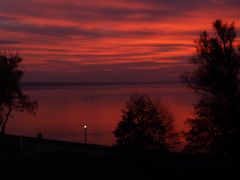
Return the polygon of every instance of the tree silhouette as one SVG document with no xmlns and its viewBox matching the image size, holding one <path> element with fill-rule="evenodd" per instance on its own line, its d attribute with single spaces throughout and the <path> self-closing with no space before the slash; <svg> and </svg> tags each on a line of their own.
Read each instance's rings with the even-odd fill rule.
<svg viewBox="0 0 240 180">
<path fill-rule="evenodd" d="M 6 125 L 8 121 L 11 116 L 12 112 L 17 111 L 26 111 L 34 114 L 37 107 L 37 102 L 35 101 L 31 101 L 29 97 L 28 96 L 23 94 L 20 87 L 20 81 L 23 75 L 23 71 L 19 69 L 19 65 L 22 61 L 22 58 L 16 54 L 4 52 L 1 52 L 0 55 L 0 125 L 2 133 L 4 134 L 5 132 Z"/>
<path fill-rule="evenodd" d="M 185 134 L 187 142 L 186 149 L 193 151 L 219 153 L 231 153 L 239 151 L 240 125 L 240 50 L 239 45 L 237 48 L 235 43 L 236 37 L 236 30 L 234 23 L 230 24 L 224 23 L 220 20 L 214 20 L 213 25 L 214 32 L 211 34 L 205 31 L 200 34 L 200 38 L 196 42 L 196 54 L 190 59 L 195 69 L 191 72 L 187 72 L 182 75 L 182 80 L 197 93 L 200 94 L 200 99 L 195 105 L 196 117 L 187 121 L 190 126 L 190 130 Z"/>
<path fill-rule="evenodd" d="M 161 150 L 163 151 L 168 150 L 177 138 L 178 136 L 174 129 L 173 122 L 173 117 L 168 108 L 162 105 L 161 101 L 154 101 L 146 95 L 142 94 L 135 94 L 130 96 L 130 97 L 126 103 L 126 107 L 122 111 L 122 119 L 119 123 L 114 133 L 116 138 L 116 145 L 120 147 L 128 149 L 141 150 Z"/>
</svg>

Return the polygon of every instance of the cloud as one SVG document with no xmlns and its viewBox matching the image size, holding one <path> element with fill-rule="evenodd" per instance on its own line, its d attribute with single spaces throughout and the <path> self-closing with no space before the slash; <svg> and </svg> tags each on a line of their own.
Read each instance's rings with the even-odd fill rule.
<svg viewBox="0 0 240 180">
<path fill-rule="evenodd" d="M 10 20 L 6 21 L 1 21 L 0 24 L 0 29 L 3 29 L 9 31 L 26 33 L 35 34 L 45 35 L 52 36 L 67 37 L 71 35 L 73 36 L 76 35 L 81 35 L 85 36 L 90 37 L 96 36 L 96 33 L 89 31 L 87 31 L 77 27 L 66 27 L 60 26 L 44 25 L 40 25 L 23 23 L 15 21 Z"/>
<path fill-rule="evenodd" d="M 35 64 L 27 65 L 26 69 L 33 69 L 26 72 L 28 76 L 25 77 L 25 81 L 33 81 L 33 79 L 39 81 L 44 78 L 46 82 L 62 81 L 62 82 L 70 80 L 74 82 L 84 81 L 91 82 L 154 82 L 179 82 L 179 74 L 189 68 L 188 64 L 180 62 L 176 65 L 169 63 L 144 62 L 128 63 L 106 64 L 82 64 L 76 61 L 62 60 L 52 60 L 43 64 Z M 48 66 L 50 69 L 46 70 L 40 70 L 42 65 L 44 67 Z M 148 74 L 148 76 L 145 75 Z"/>
<path fill-rule="evenodd" d="M 140 2 L 146 5 L 149 4 L 153 5 L 156 7 L 162 7 L 162 5 L 173 8 L 174 9 L 182 9 L 186 11 L 188 10 L 203 9 L 207 7 L 208 8 L 212 8 L 220 6 L 225 7 L 223 6 L 230 5 L 235 6 L 239 6 L 240 4 L 238 0 L 134 0 L 132 1 Z M 128 0 L 129 2 L 133 0 Z"/>
<path fill-rule="evenodd" d="M 2 20 L 0 22 L 0 29 L 9 31 L 25 33 L 37 34 L 44 35 L 61 37 L 82 36 L 88 38 L 113 38 L 111 37 L 119 38 L 126 37 L 131 38 L 158 35 L 158 36 L 169 35 L 193 35 L 197 34 L 197 30 L 189 30 L 177 32 L 173 30 L 165 30 L 163 29 L 159 31 L 149 30 L 112 30 L 96 29 L 91 29 L 83 28 L 78 26 L 48 25 L 42 25 L 25 23 L 18 21 L 16 21 L 16 19 L 9 18 L 2 16 L 1 15 Z"/>
<path fill-rule="evenodd" d="M 156 62 L 152 61 L 134 62 L 109 63 L 94 63 L 80 62 L 76 60 L 75 61 L 71 60 L 48 60 L 44 62 L 39 64 L 32 64 L 24 65 L 24 69 L 33 70 L 37 70 L 42 68 L 47 67 L 49 71 L 61 71 L 59 70 L 66 71 L 83 72 L 87 72 L 92 73 L 98 71 L 98 72 L 111 71 L 119 72 L 126 71 L 147 70 L 160 70 L 167 69 L 178 66 L 178 67 L 185 66 L 183 67 L 188 66 L 188 65 L 187 61 L 167 62 Z"/>
<path fill-rule="evenodd" d="M 0 32 L 3 36 L 0 40 L 0 46 L 7 49 L 17 50 L 24 58 L 23 66 L 26 71 L 31 72 L 29 76 L 26 72 L 27 79 L 34 79 L 39 80 L 46 76 L 40 74 L 45 72 L 52 76 L 54 80 L 63 78 L 70 81 L 73 79 L 84 80 L 104 79 L 113 80 L 119 78 L 123 81 L 128 78 L 137 80 L 138 78 L 147 80 L 160 79 L 178 78 L 177 74 L 190 67 L 187 62 L 194 52 L 194 42 L 202 30 L 210 30 L 212 21 L 217 18 L 221 18 L 227 21 L 235 20 L 237 26 L 240 21 L 239 1 L 235 0 L 123 0 L 94 0 L 90 1 L 78 0 L 60 0 L 56 1 L 40 0 L 9 0 L 5 1 L 0 1 Z"/>
<path fill-rule="evenodd" d="M 3 45 L 13 45 L 21 43 L 20 42 L 13 40 L 0 40 L 0 46 Z"/>
<path fill-rule="evenodd" d="M 45 1 L 41 1 L 15 0 L 9 1 L 0 1 L 0 9 L 2 13 L 9 13 L 13 15 L 17 15 L 39 17 L 52 18 L 56 19 L 58 18 L 62 18 L 80 21 L 86 21 L 109 20 L 115 20 L 119 21 L 121 20 L 128 21 L 135 20 L 133 21 L 154 18 L 165 18 L 171 16 L 177 17 L 180 12 L 175 9 L 173 11 L 171 8 L 167 9 L 152 8 L 145 7 L 144 5 L 135 7 L 137 6 L 130 1 L 121 0 L 116 6 L 114 0 L 108 1 L 106 3 L 102 3 L 102 1 L 91 1 L 87 3 L 83 1 L 77 1 L 69 0 L 67 4 L 65 1 L 58 1 L 53 3 L 49 3 Z M 155 1 L 148 2 L 143 0 L 144 4 L 149 4 L 155 2 Z M 129 6 L 121 6 L 127 2 Z M 185 13 L 182 10 L 181 13 Z"/>
<path fill-rule="evenodd" d="M 104 3 L 98 0 L 92 1 L 81 1 L 69 0 L 68 2 L 59 0 L 53 3 L 48 2 L 43 0 L 41 1 L 36 1 L 20 0 L 20 2 L 15 0 L 9 1 L 0 1 L 0 11 L 3 13 L 9 14 L 16 17 L 20 15 L 34 17 L 56 19 L 63 19 L 73 21 L 82 22 L 86 22 L 93 21 L 91 22 L 104 21 L 113 21 L 134 22 L 138 21 L 143 22 L 150 21 L 163 20 L 167 21 L 168 20 L 178 19 L 184 17 L 191 17 L 189 11 L 193 11 L 196 9 L 204 9 L 213 6 L 214 4 L 211 0 L 205 1 L 194 0 L 190 1 L 182 0 L 128 0 L 119 0 L 117 4 L 115 0 L 109 0 Z"/>
</svg>

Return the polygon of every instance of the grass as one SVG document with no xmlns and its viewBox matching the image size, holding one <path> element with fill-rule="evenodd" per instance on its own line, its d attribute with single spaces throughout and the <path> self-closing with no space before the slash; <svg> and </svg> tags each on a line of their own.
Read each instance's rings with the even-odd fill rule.
<svg viewBox="0 0 240 180">
<path fill-rule="evenodd" d="M 151 153 L 129 152 L 119 150 L 109 147 L 91 145 L 85 146 L 82 144 L 70 143 L 66 142 L 48 141 L 48 140 L 40 142 L 31 138 L 24 141 L 27 142 L 23 152 L 20 151 L 19 144 L 17 143 L 18 137 L 10 137 L 11 140 L 4 141 L 0 137 L 0 158 L 1 180 L 10 179 L 40 179 L 76 179 L 109 178 L 113 179 L 138 178 L 154 179 L 169 178 L 201 179 L 206 178 L 225 178 L 229 179 L 239 177 L 238 173 L 239 169 L 239 161 L 231 158 L 225 157 L 198 156 L 194 156 L 179 154 L 165 154 Z"/>
</svg>

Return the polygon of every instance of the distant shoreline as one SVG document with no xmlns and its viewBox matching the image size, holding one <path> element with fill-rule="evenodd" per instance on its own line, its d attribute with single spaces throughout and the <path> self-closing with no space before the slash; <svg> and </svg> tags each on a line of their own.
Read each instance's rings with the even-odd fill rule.
<svg viewBox="0 0 240 180">
<path fill-rule="evenodd" d="M 21 85 L 24 88 L 30 88 L 51 87 L 64 87 L 81 86 L 109 86 L 126 85 L 169 85 L 180 84 L 180 82 L 22 82 Z"/>
</svg>

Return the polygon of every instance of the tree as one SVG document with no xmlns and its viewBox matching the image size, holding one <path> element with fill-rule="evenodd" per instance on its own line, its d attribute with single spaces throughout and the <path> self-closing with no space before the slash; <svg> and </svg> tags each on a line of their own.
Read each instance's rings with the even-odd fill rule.
<svg viewBox="0 0 240 180">
<path fill-rule="evenodd" d="M 37 107 L 37 102 L 35 101 L 31 101 L 31 99 L 21 91 L 20 82 L 22 77 L 24 73 L 23 71 L 19 69 L 19 65 L 22 61 L 22 59 L 19 55 L 11 53 L 3 52 L 1 52 L 0 55 L 0 125 L 2 133 L 4 134 L 5 132 L 6 125 L 11 115 L 14 111 L 26 111 L 34 114 Z"/>
<path fill-rule="evenodd" d="M 182 81 L 189 87 L 193 89 L 196 93 L 200 94 L 200 99 L 195 105 L 196 117 L 187 121 L 190 126 L 190 130 L 185 134 L 187 142 L 186 149 L 202 152 L 223 153 L 231 153 L 239 151 L 240 125 L 240 50 L 240 46 L 236 47 L 236 29 L 233 22 L 232 24 L 224 23 L 220 20 L 215 20 L 213 24 L 214 33 L 210 34 L 205 31 L 200 34 L 200 38 L 196 42 L 196 54 L 191 58 L 191 62 L 195 69 L 191 72 L 187 72 L 182 75 Z"/>
<path fill-rule="evenodd" d="M 173 122 L 173 117 L 168 108 L 162 105 L 160 101 L 154 101 L 146 95 L 142 94 L 135 94 L 130 96 L 130 97 L 126 103 L 126 107 L 122 111 L 122 119 L 119 123 L 114 133 L 117 141 L 116 142 L 117 146 L 124 148 L 130 149 L 141 150 L 168 150 L 170 146 L 177 138 L 177 134 L 174 129 Z"/>
</svg>

